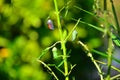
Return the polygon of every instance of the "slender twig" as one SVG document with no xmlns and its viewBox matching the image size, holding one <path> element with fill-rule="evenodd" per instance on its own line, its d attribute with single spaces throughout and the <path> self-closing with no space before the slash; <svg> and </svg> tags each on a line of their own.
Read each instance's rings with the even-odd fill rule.
<svg viewBox="0 0 120 80">
<path fill-rule="evenodd" d="M 66 42 L 66 40 L 70 37 L 72 33 L 75 29 L 80 21 L 80 19 L 78 19 L 77 22 L 68 35 L 65 39 L 64 41 Z"/>
<path fill-rule="evenodd" d="M 96 15 L 93 13 L 89 11 L 85 10 L 80 7 L 76 6 L 74 6 L 75 8 L 80 10 L 90 15 L 95 17 L 96 19 L 100 21 L 104 21 L 104 19 L 103 18 L 98 16 L 99 15 Z"/>
<path fill-rule="evenodd" d="M 95 53 L 106 58 L 108 58 L 108 54 L 104 52 L 101 52 L 93 49 L 91 50 L 94 54 Z M 117 62 L 120 63 L 120 60 L 116 58 L 113 56 L 112 55 L 112 59 Z"/>
<path fill-rule="evenodd" d="M 57 44 L 61 42 L 62 41 L 58 41 L 52 45 L 49 47 L 48 47 L 42 51 L 41 55 L 37 58 L 40 59 L 48 52 L 49 48 L 50 49 L 57 45 Z"/>
<path fill-rule="evenodd" d="M 70 74 L 76 65 L 75 63 L 73 66 L 71 64 L 71 70 L 69 71 L 69 75 Z"/>
<path fill-rule="evenodd" d="M 44 65 L 51 73 L 53 75 L 56 80 L 60 80 L 58 78 L 52 70 L 47 64 L 42 61 L 37 59 L 37 61 Z"/>
<path fill-rule="evenodd" d="M 120 78 L 118 79 L 116 78 L 120 77 L 120 74 L 117 75 L 111 78 L 111 80 L 119 80 Z"/>
<path fill-rule="evenodd" d="M 90 57 L 92 62 L 93 62 L 97 69 L 99 73 L 100 77 L 101 80 L 105 80 L 103 78 L 102 72 L 99 66 L 92 55 L 92 54 L 86 45 L 80 41 L 77 42 L 82 46 L 83 46 L 83 47 L 87 53 L 89 57 Z"/>
<path fill-rule="evenodd" d="M 57 45 L 57 44 L 61 42 L 62 41 L 58 41 L 56 42 L 52 45 L 53 46 L 47 47 L 50 49 Z"/>
<path fill-rule="evenodd" d="M 102 61 L 96 60 L 95 61 L 97 62 L 104 65 L 106 65 L 108 64 Z M 119 72 L 120 72 L 120 69 L 117 68 L 113 66 L 111 66 L 111 68 Z"/>
<path fill-rule="evenodd" d="M 53 66 L 60 72 L 64 75 L 64 73 L 59 67 L 54 64 L 48 64 L 48 66 Z"/>
<path fill-rule="evenodd" d="M 71 0 L 69 1 L 65 4 L 66 5 L 62 7 L 59 11 L 59 14 L 63 9 L 67 8 L 65 7 L 67 6 L 73 1 Z"/>
<path fill-rule="evenodd" d="M 99 31 L 104 33 L 106 31 L 104 29 L 91 24 L 86 22 L 82 21 L 79 20 L 80 23 L 87 25 Z M 77 21 L 77 20 L 72 18 L 72 20 Z"/>
</svg>

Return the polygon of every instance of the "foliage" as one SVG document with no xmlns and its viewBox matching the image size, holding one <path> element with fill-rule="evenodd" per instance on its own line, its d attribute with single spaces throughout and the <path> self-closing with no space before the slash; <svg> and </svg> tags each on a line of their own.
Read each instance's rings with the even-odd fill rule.
<svg viewBox="0 0 120 80">
<path fill-rule="evenodd" d="M 117 79 L 119 76 L 119 74 L 115 76 L 111 75 L 113 69 L 118 72 L 120 72 L 120 69 L 113 65 L 112 64 L 112 60 L 119 64 L 120 60 L 114 56 L 114 52 L 116 47 L 112 47 L 115 46 L 120 47 L 119 34 L 120 34 L 119 30 L 119 24 L 115 6 L 114 7 L 113 0 L 108 1 L 106 0 L 48 0 L 0 0 L 0 80 L 54 80 L 52 79 L 61 80 L 104 80 Z M 105 65 L 107 67 L 106 72 L 103 70 Z M 106 63 L 99 58 L 101 58 L 108 61 Z M 98 76 L 96 77 L 90 77 L 92 76 Z M 103 69 L 100 67 L 103 66 Z M 107 7 L 110 6 L 112 7 Z"/>
</svg>

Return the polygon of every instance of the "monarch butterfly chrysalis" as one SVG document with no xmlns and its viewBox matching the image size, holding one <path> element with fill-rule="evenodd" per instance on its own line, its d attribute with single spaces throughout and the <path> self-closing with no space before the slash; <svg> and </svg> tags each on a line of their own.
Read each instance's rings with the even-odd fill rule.
<svg viewBox="0 0 120 80">
<path fill-rule="evenodd" d="M 50 19 L 48 19 L 47 22 L 48 27 L 50 30 L 54 30 L 54 28 L 53 21 Z"/>
</svg>

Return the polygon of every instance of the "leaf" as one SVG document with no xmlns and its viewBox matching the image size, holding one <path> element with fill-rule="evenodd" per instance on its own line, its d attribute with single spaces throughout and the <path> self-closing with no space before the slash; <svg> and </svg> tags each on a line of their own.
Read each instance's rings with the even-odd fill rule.
<svg viewBox="0 0 120 80">
<path fill-rule="evenodd" d="M 104 29 L 99 27 L 86 22 L 82 21 L 79 22 L 87 25 L 101 32 L 105 32 L 105 30 Z"/>
<path fill-rule="evenodd" d="M 38 58 L 39 59 L 40 59 L 48 52 L 50 48 L 49 47 L 45 49 L 44 49 L 41 54 Z"/>
<path fill-rule="evenodd" d="M 79 20 L 80 23 L 85 24 L 99 31 L 104 33 L 106 31 L 104 29 L 99 27 L 86 22 L 82 21 Z M 78 21 L 78 20 L 72 18 L 72 20 L 79 22 Z"/>
<path fill-rule="evenodd" d="M 64 60 L 63 60 L 56 66 L 58 67 L 62 66 L 64 62 Z M 71 52 L 71 50 L 69 50 L 69 53 L 68 51 L 67 55 L 68 57 Z"/>
<path fill-rule="evenodd" d="M 97 54 L 107 58 L 108 56 L 106 53 L 102 52 L 92 49 L 92 53 L 93 52 Z M 113 60 L 119 63 L 120 63 L 120 60 L 114 57 L 112 57 Z"/>
<path fill-rule="evenodd" d="M 72 33 L 75 29 L 79 23 L 80 21 L 80 17 L 77 21 L 76 19 L 77 22 L 70 32 L 69 33 L 67 37 L 66 36 L 65 41 L 70 37 Z"/>
<path fill-rule="evenodd" d="M 104 19 L 98 16 L 93 13 L 83 9 L 77 6 L 73 6 L 76 8 L 88 14 L 93 16 L 102 21 L 104 21 Z"/>
<path fill-rule="evenodd" d="M 120 47 L 120 38 L 118 37 L 113 34 L 112 35 L 112 39 L 116 46 Z"/>
</svg>

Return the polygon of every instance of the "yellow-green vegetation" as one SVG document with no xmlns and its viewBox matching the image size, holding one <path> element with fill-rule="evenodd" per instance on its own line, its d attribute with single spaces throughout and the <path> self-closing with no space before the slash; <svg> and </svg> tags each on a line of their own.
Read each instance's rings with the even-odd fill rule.
<svg viewBox="0 0 120 80">
<path fill-rule="evenodd" d="M 119 19 L 120 21 L 119 14 L 119 0 L 0 0 L 0 80 L 114 80 L 119 79 L 120 68 L 114 65 L 116 62 L 119 67 L 120 63 L 119 56 L 116 56 L 120 50 L 120 32 Z M 116 74 L 112 73 L 116 72 Z"/>
</svg>

